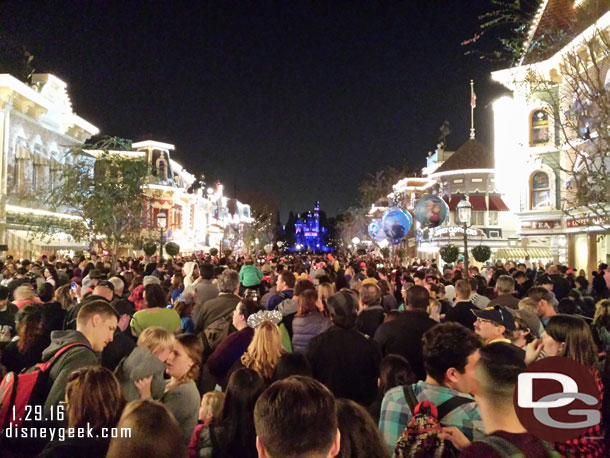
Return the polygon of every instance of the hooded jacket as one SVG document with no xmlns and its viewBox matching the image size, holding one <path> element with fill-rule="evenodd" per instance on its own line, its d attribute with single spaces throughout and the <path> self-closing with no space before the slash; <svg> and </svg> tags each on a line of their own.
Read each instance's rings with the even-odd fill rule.
<svg viewBox="0 0 610 458">
<path fill-rule="evenodd" d="M 260 285 L 263 275 L 261 271 L 254 265 L 243 265 L 239 272 L 240 280 L 241 284 L 246 288 L 252 287 Z"/>
<path fill-rule="evenodd" d="M 164 374 L 166 365 L 160 360 L 150 351 L 146 348 L 136 347 L 131 354 L 122 360 L 116 369 L 115 374 L 120 384 L 127 401 L 134 401 L 140 399 L 140 394 L 135 385 L 136 381 L 152 376 L 151 391 L 153 399 L 158 400 L 163 396 L 165 388 Z"/>
<path fill-rule="evenodd" d="M 189 287 L 193 282 L 192 274 L 194 270 L 196 263 L 192 261 L 189 261 L 184 264 L 183 270 L 184 274 L 183 282 L 185 289 Z"/>
<path fill-rule="evenodd" d="M 61 355 L 51 368 L 49 375 L 49 380 L 51 388 L 44 406 L 53 406 L 64 400 L 68 376 L 74 371 L 81 368 L 89 366 L 99 366 L 99 355 L 91 349 L 91 344 L 81 332 L 74 330 L 67 330 L 65 331 L 53 331 L 51 334 L 51 344 L 42 352 L 42 362 L 46 362 L 52 358 L 58 350 L 69 344 L 77 342 L 85 344 L 86 346 L 78 346 L 71 348 Z"/>
</svg>

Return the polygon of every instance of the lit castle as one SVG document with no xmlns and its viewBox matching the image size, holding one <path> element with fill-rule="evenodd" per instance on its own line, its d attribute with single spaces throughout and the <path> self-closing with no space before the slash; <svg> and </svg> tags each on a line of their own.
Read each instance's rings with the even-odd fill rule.
<svg viewBox="0 0 610 458">
<path fill-rule="evenodd" d="M 311 211 L 299 215 L 299 216 L 295 223 L 296 250 L 319 251 L 332 251 L 323 243 L 327 233 L 327 227 L 320 227 L 320 202 L 315 203 L 313 215 Z"/>
</svg>

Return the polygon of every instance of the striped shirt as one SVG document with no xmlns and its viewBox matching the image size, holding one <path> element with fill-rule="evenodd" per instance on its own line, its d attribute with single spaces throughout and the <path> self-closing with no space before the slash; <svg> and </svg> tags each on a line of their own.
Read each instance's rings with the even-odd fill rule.
<svg viewBox="0 0 610 458">
<path fill-rule="evenodd" d="M 485 435 L 479 409 L 472 396 L 457 391 L 445 386 L 435 385 L 423 381 L 419 381 L 411 386 L 418 401 L 429 401 L 438 407 L 442 403 L 456 396 L 471 398 L 472 402 L 461 405 L 446 415 L 440 422 L 444 426 L 456 426 L 471 442 Z M 382 402 L 379 426 L 382 435 L 388 449 L 392 452 L 400 435 L 412 417 L 412 413 L 405 398 L 403 386 L 398 386 L 387 391 Z"/>
</svg>

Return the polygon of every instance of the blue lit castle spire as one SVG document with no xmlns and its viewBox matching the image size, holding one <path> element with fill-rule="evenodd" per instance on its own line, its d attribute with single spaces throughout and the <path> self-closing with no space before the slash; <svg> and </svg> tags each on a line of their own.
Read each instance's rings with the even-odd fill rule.
<svg viewBox="0 0 610 458">
<path fill-rule="evenodd" d="M 316 201 L 313 213 L 310 211 L 300 214 L 295 223 L 295 236 L 296 244 L 295 248 L 298 250 L 317 251 L 322 251 L 326 252 L 331 250 L 324 244 L 327 233 L 327 227 L 320 227 L 320 203 Z"/>
</svg>

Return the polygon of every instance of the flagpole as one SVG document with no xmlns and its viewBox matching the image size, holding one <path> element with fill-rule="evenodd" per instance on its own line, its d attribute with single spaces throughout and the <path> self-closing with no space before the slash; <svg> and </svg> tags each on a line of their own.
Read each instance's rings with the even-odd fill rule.
<svg viewBox="0 0 610 458">
<path fill-rule="evenodd" d="M 476 100 L 474 92 L 474 87 L 473 89 L 474 84 L 473 80 L 470 81 L 471 91 L 471 124 L 470 135 L 470 139 L 475 139 L 474 117 L 474 109 L 476 105 Z"/>
</svg>

